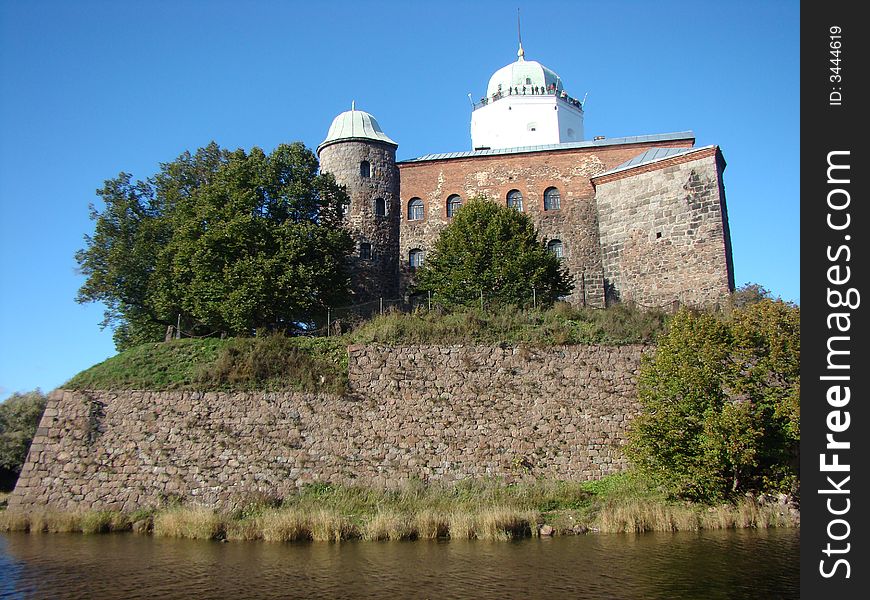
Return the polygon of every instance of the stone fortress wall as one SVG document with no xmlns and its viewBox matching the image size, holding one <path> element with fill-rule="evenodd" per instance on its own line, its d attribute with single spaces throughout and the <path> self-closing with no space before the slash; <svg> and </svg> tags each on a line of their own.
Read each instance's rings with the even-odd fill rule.
<svg viewBox="0 0 870 600">
<path fill-rule="evenodd" d="M 675 301 L 692 306 L 712 307 L 721 302 L 734 287 L 730 237 L 722 178 L 725 163 L 717 147 L 707 147 L 688 154 L 656 162 L 650 170 L 642 167 L 595 178 L 603 269 L 608 287 L 608 301 L 632 301 L 645 306 L 665 306 Z"/>
<path fill-rule="evenodd" d="M 448 482 L 487 477 L 511 480 L 540 477 L 568 480 L 589 480 L 622 470 L 627 463 L 621 452 L 630 420 L 639 413 L 635 385 L 641 357 L 650 347 L 633 345 L 538 348 L 498 346 L 414 346 L 399 348 L 356 346 L 349 347 L 350 392 L 344 396 L 298 393 L 229 393 L 57 390 L 52 394 L 9 506 L 13 509 L 115 509 L 129 511 L 177 499 L 221 506 L 255 493 L 283 496 L 312 481 L 392 487 L 412 479 Z"/>
</svg>

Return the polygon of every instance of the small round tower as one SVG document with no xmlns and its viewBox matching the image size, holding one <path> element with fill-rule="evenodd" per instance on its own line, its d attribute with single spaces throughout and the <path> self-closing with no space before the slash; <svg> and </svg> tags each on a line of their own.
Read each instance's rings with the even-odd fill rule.
<svg viewBox="0 0 870 600">
<path fill-rule="evenodd" d="M 400 215 L 399 172 L 395 158 L 397 144 L 384 133 L 373 116 L 352 106 L 351 110 L 340 114 L 334 119 L 325 139 L 317 148 L 321 171 L 332 173 L 338 183 L 345 186 L 350 199 L 350 205 L 344 214 L 344 223 L 354 239 L 356 249 L 349 259 L 354 302 L 365 302 L 380 298 L 393 299 L 399 296 L 399 231 Z"/>
</svg>

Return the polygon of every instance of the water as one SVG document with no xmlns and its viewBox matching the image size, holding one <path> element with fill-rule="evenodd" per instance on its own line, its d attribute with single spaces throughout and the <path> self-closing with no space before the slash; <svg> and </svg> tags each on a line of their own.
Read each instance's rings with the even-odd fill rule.
<svg viewBox="0 0 870 600">
<path fill-rule="evenodd" d="M 639 535 L 594 535 L 521 540 L 512 542 L 452 541 L 310 543 L 216 542 L 164 539 L 126 534 L 91 536 L 76 534 L 0 534 L 0 598 L 155 598 L 439 598 L 554 598 L 605 599 L 744 598 L 799 598 L 799 529 L 775 529 Z"/>
</svg>

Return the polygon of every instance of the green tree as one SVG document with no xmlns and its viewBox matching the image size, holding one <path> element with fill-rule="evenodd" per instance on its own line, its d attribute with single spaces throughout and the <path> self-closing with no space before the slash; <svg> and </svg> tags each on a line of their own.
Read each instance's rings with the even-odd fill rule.
<svg viewBox="0 0 870 600">
<path fill-rule="evenodd" d="M 32 440 L 34 436 L 46 404 L 46 396 L 38 389 L 32 392 L 24 393 L 15 393 L 0 404 L 0 489 L 11 489 L 24 464 Z"/>
<path fill-rule="evenodd" d="M 735 290 L 731 295 L 731 306 L 735 308 L 740 308 L 760 302 L 765 299 L 771 299 L 771 293 L 761 285 L 756 283 L 746 283 Z"/>
<path fill-rule="evenodd" d="M 76 299 L 80 302 L 102 302 L 106 307 L 104 325 L 114 325 L 116 345 L 121 349 L 149 340 L 162 340 L 168 325 L 175 325 L 180 315 L 182 330 L 199 336 L 220 333 L 243 336 L 262 329 L 288 331 L 299 325 L 316 323 L 328 304 L 346 301 L 348 280 L 343 261 L 352 248 L 351 236 L 340 226 L 342 206 L 348 203 L 347 195 L 330 174 L 319 174 L 316 157 L 300 143 L 280 146 L 268 156 L 261 149 L 227 151 L 213 143 L 193 154 L 185 153 L 173 162 L 162 164 L 159 173 L 146 181 L 135 181 L 124 172 L 97 191 L 103 202 L 102 211 L 92 207 L 91 217 L 96 223 L 94 235 L 86 237 L 86 246 L 75 257 L 86 279 Z"/>
<path fill-rule="evenodd" d="M 569 294 L 573 288 L 572 279 L 559 258 L 548 252 L 538 238 L 538 234 L 528 216 L 511 208 L 499 205 L 484 198 L 475 198 L 468 201 L 458 212 L 451 223 L 441 233 L 431 254 L 416 276 L 416 291 L 431 291 L 440 302 L 449 306 L 475 306 L 479 304 L 481 291 L 490 300 L 521 306 L 531 302 L 533 287 L 541 305 L 551 304 L 560 297 Z"/>
<path fill-rule="evenodd" d="M 681 310 L 670 322 L 668 333 L 660 338 L 655 355 L 643 361 L 637 387 L 644 412 L 634 421 L 627 450 L 634 464 L 674 496 L 713 503 L 747 491 L 788 491 L 796 481 L 799 434 L 799 363 L 800 357 L 799 308 L 783 302 L 766 299 L 733 311 L 728 321 L 716 315 Z"/>
</svg>

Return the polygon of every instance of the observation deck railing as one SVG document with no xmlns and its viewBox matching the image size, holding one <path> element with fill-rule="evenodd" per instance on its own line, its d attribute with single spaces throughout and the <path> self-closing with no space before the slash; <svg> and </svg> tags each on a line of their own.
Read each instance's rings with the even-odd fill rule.
<svg viewBox="0 0 870 600">
<path fill-rule="evenodd" d="M 507 94 L 501 90 L 488 97 L 485 96 L 476 102 L 472 101 L 474 111 L 502 99 L 518 96 L 555 96 L 559 99 L 583 111 L 583 102 L 568 95 L 564 90 L 544 89 L 536 87 L 520 86 L 508 88 Z"/>
</svg>

